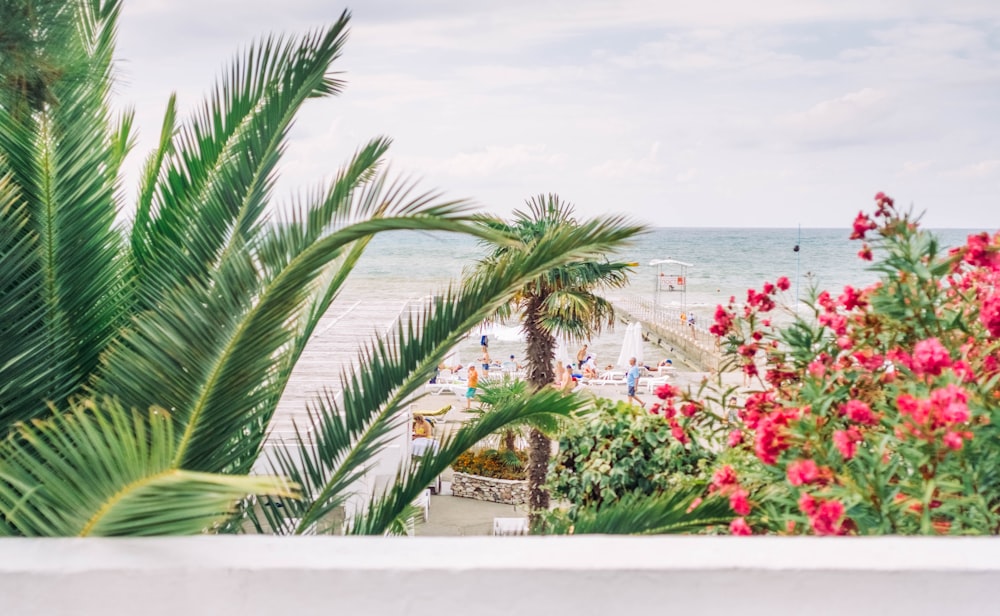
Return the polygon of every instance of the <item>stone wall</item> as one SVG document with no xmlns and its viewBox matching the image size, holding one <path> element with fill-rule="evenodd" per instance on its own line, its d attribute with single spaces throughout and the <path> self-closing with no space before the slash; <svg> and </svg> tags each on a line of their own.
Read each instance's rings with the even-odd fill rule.
<svg viewBox="0 0 1000 616">
<path fill-rule="evenodd" d="M 468 498 L 497 503 L 515 505 L 527 502 L 528 494 L 527 480 L 511 480 L 497 479 L 457 472 L 454 472 L 451 486 L 453 496 Z"/>
</svg>

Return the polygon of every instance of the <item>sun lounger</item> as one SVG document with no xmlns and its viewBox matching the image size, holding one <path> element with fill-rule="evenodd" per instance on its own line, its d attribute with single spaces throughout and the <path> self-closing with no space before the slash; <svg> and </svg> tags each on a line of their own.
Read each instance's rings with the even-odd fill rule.
<svg viewBox="0 0 1000 616">
<path fill-rule="evenodd" d="M 605 385 L 617 386 L 626 385 L 627 383 L 626 377 L 622 374 L 608 371 L 596 378 L 586 379 L 581 379 L 581 384 L 588 386 L 607 386 Z"/>
<path fill-rule="evenodd" d="M 642 379 L 647 392 L 651 394 L 660 386 L 668 383 L 671 377 L 668 375 L 658 377 Z"/>
<path fill-rule="evenodd" d="M 458 396 L 462 396 L 466 393 L 467 387 L 466 382 L 439 383 L 427 383 L 425 386 L 425 392 L 430 394 L 437 395 L 450 394 Z"/>
</svg>

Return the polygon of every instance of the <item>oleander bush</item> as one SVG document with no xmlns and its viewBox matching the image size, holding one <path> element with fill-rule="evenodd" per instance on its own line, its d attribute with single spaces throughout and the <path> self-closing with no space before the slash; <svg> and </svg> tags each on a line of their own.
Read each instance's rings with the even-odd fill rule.
<svg viewBox="0 0 1000 616">
<path fill-rule="evenodd" d="M 752 390 L 739 410 L 742 427 L 731 430 L 725 446 L 743 454 L 742 467 L 721 462 L 713 473 L 709 493 L 727 496 L 737 517 L 730 526 L 732 534 L 767 533 L 833 535 L 911 534 L 997 534 L 1000 529 L 1000 403 L 1000 233 L 971 235 L 964 246 L 947 249 L 910 214 L 897 210 L 890 198 L 879 192 L 873 216 L 860 213 L 854 221 L 852 238 L 864 242 L 858 254 L 880 278 L 864 290 L 846 286 L 840 294 L 812 290 L 808 314 L 774 318 L 790 285 L 785 277 L 748 292 L 746 303 L 718 307 L 712 331 L 722 339 L 729 361 L 754 380 Z M 698 394 L 661 390 L 666 416 L 678 404 L 700 404 Z M 689 417 L 670 416 L 682 440 L 690 438 Z M 713 395 L 716 402 L 730 393 L 719 382 Z"/>
</svg>

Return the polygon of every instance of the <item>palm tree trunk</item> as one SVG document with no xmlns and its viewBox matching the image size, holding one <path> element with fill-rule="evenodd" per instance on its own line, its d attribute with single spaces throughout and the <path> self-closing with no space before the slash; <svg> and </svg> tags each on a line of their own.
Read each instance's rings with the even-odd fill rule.
<svg viewBox="0 0 1000 616">
<path fill-rule="evenodd" d="M 550 385 L 554 378 L 553 368 L 555 340 L 551 334 L 541 327 L 541 316 L 544 298 L 537 295 L 529 300 L 525 309 L 524 326 L 528 372 L 528 381 L 534 391 Z M 531 428 L 529 438 L 528 476 L 529 496 L 529 519 L 532 530 L 538 531 L 542 522 L 542 514 L 548 510 L 550 501 L 549 494 L 544 487 L 547 477 L 547 471 L 551 454 L 551 443 L 549 438 L 537 429 Z"/>
</svg>

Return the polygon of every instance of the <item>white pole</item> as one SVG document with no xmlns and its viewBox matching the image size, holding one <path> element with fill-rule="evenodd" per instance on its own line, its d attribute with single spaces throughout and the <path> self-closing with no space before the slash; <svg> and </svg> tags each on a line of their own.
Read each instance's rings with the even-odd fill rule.
<svg viewBox="0 0 1000 616">
<path fill-rule="evenodd" d="M 798 233 L 797 242 L 793 249 L 796 254 L 796 277 L 795 306 L 795 313 L 798 314 L 799 306 L 799 284 L 800 276 L 799 277 L 800 266 L 801 230 L 801 223 L 798 226 Z"/>
</svg>

